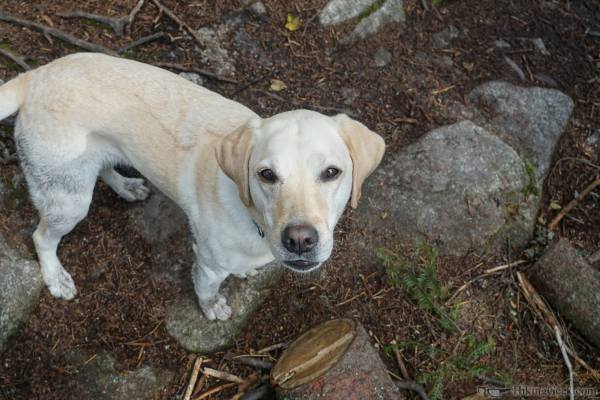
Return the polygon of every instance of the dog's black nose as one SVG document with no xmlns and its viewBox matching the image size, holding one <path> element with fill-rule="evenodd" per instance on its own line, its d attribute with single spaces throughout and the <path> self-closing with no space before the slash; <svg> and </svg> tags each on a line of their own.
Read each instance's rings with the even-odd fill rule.
<svg viewBox="0 0 600 400">
<path fill-rule="evenodd" d="M 285 248 L 289 251 L 300 255 L 313 249 L 318 242 L 318 233 L 316 229 L 311 226 L 303 225 L 294 225 L 292 226 L 287 226 L 282 233 L 282 242 Z"/>
</svg>

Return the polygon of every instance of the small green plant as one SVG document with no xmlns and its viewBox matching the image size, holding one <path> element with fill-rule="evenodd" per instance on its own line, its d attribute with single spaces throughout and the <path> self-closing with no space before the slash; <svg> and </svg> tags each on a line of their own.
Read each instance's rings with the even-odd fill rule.
<svg viewBox="0 0 600 400">
<path fill-rule="evenodd" d="M 456 322 L 460 313 L 459 307 L 454 305 L 447 305 L 449 297 L 448 287 L 440 283 L 437 272 L 438 254 L 437 249 L 427 244 L 422 244 L 417 247 L 412 259 L 408 259 L 399 254 L 399 252 L 384 248 L 377 248 L 377 256 L 382 260 L 385 267 L 389 285 L 403 288 L 411 298 L 415 301 L 420 309 L 431 313 L 437 318 L 444 329 L 450 332 L 457 330 Z"/>
<path fill-rule="evenodd" d="M 446 4 L 448 0 L 432 0 L 432 4 L 435 6 L 442 6 Z"/>
</svg>

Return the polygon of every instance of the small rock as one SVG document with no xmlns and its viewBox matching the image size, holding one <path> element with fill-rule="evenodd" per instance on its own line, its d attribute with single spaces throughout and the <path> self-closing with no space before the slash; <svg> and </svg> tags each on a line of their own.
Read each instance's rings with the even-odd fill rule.
<svg viewBox="0 0 600 400">
<path fill-rule="evenodd" d="M 200 86 L 203 86 L 204 82 L 204 80 L 199 74 L 191 72 L 182 72 L 178 74 L 180 75 L 179 76 L 187 80 Z"/>
<path fill-rule="evenodd" d="M 531 40 L 535 48 L 539 51 L 544 55 L 548 55 L 550 54 L 545 45 L 544 41 L 540 38 L 535 38 Z"/>
<path fill-rule="evenodd" d="M 362 13 L 366 11 L 368 7 L 375 3 L 375 0 L 331 0 L 322 10 L 319 16 L 320 23 L 324 26 L 333 25 L 340 23 L 359 16 Z"/>
<path fill-rule="evenodd" d="M 590 135 L 585 141 L 586 145 L 591 146 L 593 150 L 594 149 L 599 150 L 600 148 L 600 129 L 595 129 L 597 130 L 592 131 Z"/>
<path fill-rule="evenodd" d="M 376 52 L 374 55 L 374 61 L 376 66 L 379 67 L 383 67 L 392 61 L 392 54 L 386 49 L 382 47 L 380 47 Z"/>
<path fill-rule="evenodd" d="M 493 43 L 493 44 L 496 48 L 503 49 L 511 48 L 511 47 L 510 43 L 509 43 L 504 40 L 495 40 Z"/>
<path fill-rule="evenodd" d="M 227 40 L 226 36 L 232 26 L 238 22 L 236 21 L 230 21 L 230 23 L 222 24 L 215 28 L 205 27 L 198 30 L 197 33 L 203 45 L 205 46 L 204 49 L 199 50 L 201 55 L 202 62 L 211 65 L 217 74 L 223 76 L 231 76 L 235 75 L 235 70 L 234 61 L 228 50 L 221 46 L 221 42 Z"/>
<path fill-rule="evenodd" d="M 250 0 L 243 0 L 242 3 L 243 6 L 248 8 L 252 13 L 258 16 L 262 16 L 266 14 L 267 10 L 263 2 L 262 1 Z"/>
<path fill-rule="evenodd" d="M 450 25 L 442 31 L 437 33 L 433 35 L 433 43 L 434 47 L 439 48 L 445 48 L 450 46 L 451 42 L 459 36 L 460 31 L 454 26 Z"/>
<path fill-rule="evenodd" d="M 342 44 L 348 45 L 357 41 L 362 40 L 374 34 L 384 26 L 390 23 L 404 23 L 406 19 L 405 13 L 403 7 L 403 0 L 386 0 L 380 8 L 365 18 L 361 20 L 352 32 L 341 40 Z"/>
<path fill-rule="evenodd" d="M 76 381 L 72 383 L 72 391 L 76 398 L 102 400 L 142 400 L 160 398 L 161 390 L 173 379 L 174 374 L 169 371 L 146 366 L 130 371 L 120 371 L 115 368 L 115 360 L 108 353 L 102 353 L 98 355 L 89 362 L 91 355 L 80 352 L 74 352 L 65 357 L 79 370 L 76 376 Z"/>
<path fill-rule="evenodd" d="M 344 104 L 349 105 L 351 105 L 354 101 L 359 95 L 359 91 L 355 88 L 343 87 L 340 92 L 344 99 Z"/>
<path fill-rule="evenodd" d="M 191 288 L 180 295 L 178 299 L 167 308 L 166 326 L 169 333 L 181 346 L 189 351 L 205 354 L 215 352 L 232 346 L 236 337 L 250 315 L 264 300 L 270 292 L 270 288 L 279 280 L 283 272 L 283 267 L 273 263 L 259 269 L 257 275 L 243 279 L 231 276 L 221 285 L 220 293 L 226 297 L 233 312 L 231 319 L 226 321 L 210 321 L 205 318 L 199 307 L 195 293 Z"/>
<path fill-rule="evenodd" d="M 18 251 L 11 246 L 6 238 L 0 234 L 0 278 L 0 353 L 4 352 L 8 347 L 11 341 L 27 321 L 31 313 L 38 303 L 40 294 L 43 287 L 43 281 L 38 263 L 33 261 L 22 258 Z"/>
</svg>

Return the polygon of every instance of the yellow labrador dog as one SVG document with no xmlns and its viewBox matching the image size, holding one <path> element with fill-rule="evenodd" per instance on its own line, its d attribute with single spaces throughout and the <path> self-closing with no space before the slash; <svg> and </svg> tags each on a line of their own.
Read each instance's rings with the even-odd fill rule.
<svg viewBox="0 0 600 400">
<path fill-rule="evenodd" d="M 188 217 L 194 241 L 193 282 L 200 306 L 207 318 L 225 320 L 233 313 L 218 288 L 229 274 L 244 276 L 275 259 L 294 271 L 305 272 L 319 267 L 331 254 L 333 243 L 333 230 L 348 200 L 356 208 L 363 182 L 381 162 L 385 147 L 381 137 L 345 115 L 330 117 L 307 110 L 289 111 L 263 120 L 249 109 L 167 71 L 137 62 L 98 54 L 84 53 L 67 56 L 21 75 L 0 87 L 0 120 L 19 110 L 15 131 L 15 141 L 32 200 L 41 217 L 33 238 L 45 283 L 54 297 L 72 299 L 76 294 L 75 284 L 56 256 L 58 243 L 87 214 L 98 175 L 121 197 L 128 201 L 143 200 L 150 194 L 142 179 L 123 177 L 112 167 L 123 164 L 133 166 L 184 210 Z"/>
</svg>

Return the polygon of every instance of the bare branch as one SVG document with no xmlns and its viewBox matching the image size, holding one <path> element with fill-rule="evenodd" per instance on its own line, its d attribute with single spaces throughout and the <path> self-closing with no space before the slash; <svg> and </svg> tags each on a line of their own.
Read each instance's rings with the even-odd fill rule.
<svg viewBox="0 0 600 400">
<path fill-rule="evenodd" d="M 1 55 L 9 59 L 18 65 L 23 69 L 27 71 L 31 69 L 29 65 L 25 62 L 23 58 L 7 50 L 0 48 L 0 55 Z"/>
<path fill-rule="evenodd" d="M 159 0 L 151 0 L 159 10 L 165 14 L 182 28 L 189 32 L 200 45 L 205 46 L 204 42 L 197 32 L 196 30 L 195 30 L 182 20 L 168 8 L 162 4 Z"/>
<path fill-rule="evenodd" d="M 104 24 L 109 25 L 117 35 L 117 36 L 122 37 L 124 34 L 125 27 L 128 23 L 129 19 L 128 16 L 122 17 L 117 18 L 89 13 L 81 11 L 73 11 L 71 12 L 57 13 L 58 16 L 65 18 L 81 18 L 90 20 L 98 22 Z"/>
<path fill-rule="evenodd" d="M 73 36 L 58 29 L 42 24 L 24 19 L 0 12 L 0 21 L 7 22 L 23 26 L 40 31 L 45 35 L 53 36 L 57 38 L 73 45 L 89 51 L 103 53 L 114 56 L 118 55 L 114 51 L 103 46 L 91 43 Z"/>
<path fill-rule="evenodd" d="M 154 41 L 167 36 L 164 32 L 158 32 L 153 34 L 145 36 L 124 46 L 117 51 L 120 55 L 121 54 L 136 47 L 140 46 L 149 42 Z"/>
</svg>

